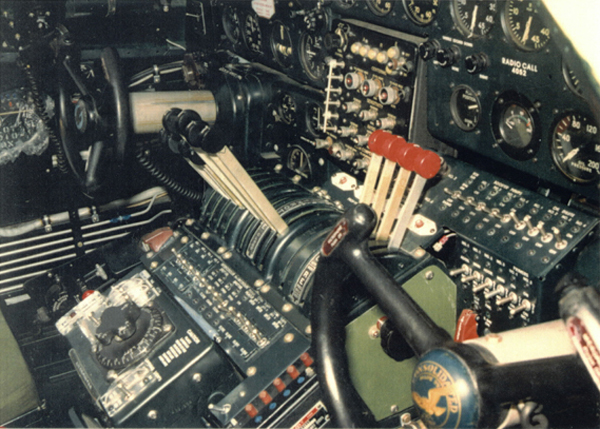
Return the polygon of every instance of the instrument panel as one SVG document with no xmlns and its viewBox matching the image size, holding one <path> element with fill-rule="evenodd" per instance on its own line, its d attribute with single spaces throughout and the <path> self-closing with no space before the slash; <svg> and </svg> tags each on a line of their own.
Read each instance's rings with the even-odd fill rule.
<svg viewBox="0 0 600 429">
<path fill-rule="evenodd" d="M 254 62 L 260 62 L 324 93 L 314 109 L 330 116 L 309 122 L 312 138 L 321 139 L 312 147 L 328 149 L 334 158 L 341 159 L 356 174 L 368 161 L 368 150 L 364 155 L 360 145 L 365 144 L 362 114 L 367 120 L 373 115 L 373 129 L 384 128 L 407 137 L 423 127 L 439 142 L 465 154 L 483 156 L 496 171 L 508 170 L 526 177 L 525 184 L 534 176 L 539 190 L 558 189 L 567 199 L 574 194 L 596 202 L 599 174 L 600 150 L 596 119 L 582 92 L 578 75 L 567 63 L 557 44 L 565 43 L 557 27 L 547 23 L 548 15 L 540 1 L 500 1 L 456 0 L 350 1 L 335 0 L 323 2 L 267 2 L 270 8 L 260 16 L 256 2 L 217 2 L 214 23 L 216 48 L 227 49 Z M 381 88 L 389 89 L 388 80 L 396 81 L 391 87 L 393 97 L 412 101 L 412 96 L 415 82 L 397 83 L 398 75 L 387 66 L 389 61 L 400 73 L 416 77 L 421 67 L 427 70 L 427 84 L 426 113 L 411 124 L 411 104 L 393 103 L 394 114 L 370 111 L 346 90 L 373 97 L 381 104 L 391 103 L 378 99 Z M 304 109 L 287 112 L 283 121 L 289 124 L 303 122 Z M 419 54 L 393 51 L 398 40 L 414 44 Z M 383 41 L 369 41 L 369 30 L 390 37 L 387 47 Z M 333 81 L 328 81 L 331 59 L 345 64 L 332 68 Z M 398 117 L 405 122 L 404 127 L 390 126 Z M 344 26 L 362 28 L 349 36 Z M 368 76 L 377 63 L 382 73 Z M 354 112 L 359 118 L 348 118 L 346 114 Z M 425 90 L 416 90 L 421 98 Z"/>
<path fill-rule="evenodd" d="M 25 285 L 31 296 L 75 276 L 59 299 L 76 306 L 72 313 L 48 299 L 16 300 L 14 310 L 23 307 L 59 324 L 64 348 L 93 399 L 96 423 L 109 426 L 184 425 L 214 427 L 325 427 L 335 423 L 323 397 L 311 321 L 313 280 L 324 254 L 322 245 L 346 210 L 360 203 L 370 205 L 380 220 L 368 243 L 375 257 L 397 283 L 411 285 L 432 318 L 443 316 L 443 329 L 452 334 L 462 330 L 463 312 L 469 312 L 469 331 L 474 337 L 531 327 L 559 317 L 556 284 L 571 269 L 587 264 L 597 243 L 600 172 L 599 119 L 580 68 L 567 53 L 572 49 L 539 0 L 171 0 L 156 0 L 155 9 L 166 15 L 172 6 L 185 24 L 185 42 L 157 34 L 151 36 L 168 47 L 169 60 L 181 53 L 184 59 L 134 74 L 128 90 L 143 93 L 204 91 L 218 119 L 203 123 L 199 113 L 171 106 L 157 142 L 192 166 L 196 186 L 199 172 L 206 184 L 193 202 L 172 182 L 173 220 L 168 226 L 134 238 L 104 261 L 110 266 L 114 259 L 134 260 L 129 268 L 105 280 L 94 255 Z M 348 334 L 375 345 L 346 350 L 351 363 L 367 369 L 352 382 L 369 386 L 374 355 L 386 354 L 378 381 L 392 372 L 409 381 L 415 364 L 401 334 L 388 326 L 372 298 L 352 275 L 347 278 Z M 410 381 L 394 382 L 397 386 L 361 390 L 365 403 L 390 427 L 399 427 L 400 411 L 412 408 Z M 84 300 L 90 275 L 104 279 L 91 301 Z M 223 139 L 216 153 L 199 149 L 207 135 Z M 3 136 L 15 128 L 8 119 L 18 113 L 3 106 Z M 68 0 L 66 22 L 77 19 L 79 0 Z M 183 177 L 149 166 L 153 179 Z M 276 231 L 262 216 L 278 215 L 284 227 Z M 26 93 L 19 93 L 23 114 L 33 109 Z M 155 149 L 149 144 L 136 140 L 142 155 Z M 127 44 L 122 56 L 134 55 Z M 123 337 L 129 346 L 116 347 Z"/>
</svg>

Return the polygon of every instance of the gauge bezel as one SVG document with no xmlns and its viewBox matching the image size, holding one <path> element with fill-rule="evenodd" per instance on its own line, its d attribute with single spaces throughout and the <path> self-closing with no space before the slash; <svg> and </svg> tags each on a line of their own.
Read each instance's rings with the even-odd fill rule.
<svg viewBox="0 0 600 429">
<path fill-rule="evenodd" d="M 302 146 L 296 144 L 291 146 L 288 153 L 286 157 L 286 164 L 287 168 L 295 173 L 300 175 L 306 179 L 311 179 L 313 174 L 313 170 L 310 155 Z M 304 169 L 300 170 L 292 165 L 292 156 L 296 153 L 301 153 L 305 158 L 306 162 L 304 165 Z"/>
<path fill-rule="evenodd" d="M 430 25 L 435 21 L 440 5 L 439 0 L 420 0 L 425 1 L 431 2 L 434 7 L 435 12 L 434 12 L 429 20 L 424 20 L 418 17 L 415 13 L 406 2 L 414 0 L 402 0 L 403 7 L 408 17 L 411 21 L 417 25 L 424 27 Z"/>
<path fill-rule="evenodd" d="M 252 11 L 244 15 L 242 28 L 241 29 L 241 35 L 245 46 L 249 53 L 254 56 L 262 55 L 263 39 L 263 35 L 259 17 L 256 13 Z M 258 32 L 256 33 L 259 37 L 259 41 L 260 47 L 255 49 L 249 41 L 249 35 L 247 32 L 247 26 L 250 19 L 255 21 Z"/>
<path fill-rule="evenodd" d="M 392 12 L 394 5 L 395 2 L 391 0 L 385 0 L 390 3 L 390 7 L 387 11 L 380 9 L 380 7 L 375 5 L 375 0 L 366 0 L 366 3 L 370 11 L 375 15 L 379 17 L 383 17 L 388 15 Z"/>
<path fill-rule="evenodd" d="M 558 159 L 557 150 L 555 146 L 555 138 L 557 129 L 559 125 L 566 117 L 573 116 L 580 116 L 586 118 L 586 124 L 595 126 L 597 130 L 600 128 L 591 115 L 579 111 L 571 110 L 563 112 L 556 117 L 552 124 L 551 133 L 549 141 L 549 148 L 552 159 L 558 169 L 566 178 L 574 183 L 585 185 L 593 184 L 593 183 L 598 182 L 600 175 L 596 175 L 596 178 L 584 179 L 575 175 L 567 170 L 564 165 L 564 162 Z M 600 143 L 600 133 L 597 132 L 598 143 Z"/>
<path fill-rule="evenodd" d="M 277 112 L 282 122 L 289 125 L 295 122 L 297 116 L 288 116 L 285 109 L 284 110 L 284 105 L 293 105 L 292 112 L 298 113 L 298 103 L 295 99 L 289 92 L 283 92 L 278 95 L 277 108 Z"/>
<path fill-rule="evenodd" d="M 548 35 L 545 42 L 537 47 L 531 47 L 524 43 L 522 41 L 514 32 L 509 22 L 509 18 L 508 14 L 509 6 L 516 0 L 507 0 L 501 12 L 501 22 L 503 30 L 508 41 L 514 46 L 518 49 L 525 52 L 536 52 L 540 51 L 546 47 L 552 38 L 551 35 Z M 541 4 L 539 0 L 536 1 Z M 539 16 L 539 13 L 536 15 Z"/>
<path fill-rule="evenodd" d="M 450 111 L 455 124 L 458 127 L 462 130 L 467 132 L 471 132 L 475 130 L 479 124 L 481 119 L 482 113 L 481 101 L 475 90 L 467 85 L 462 84 L 455 87 L 452 92 L 450 99 Z M 478 112 L 477 120 L 472 127 L 467 124 L 463 119 L 459 111 L 458 106 L 458 93 L 461 91 L 468 91 L 472 93 L 474 97 L 477 104 L 477 114 Z"/>
<path fill-rule="evenodd" d="M 281 21 L 278 20 L 273 23 L 271 27 L 270 44 L 271 51 L 274 59 L 280 66 L 284 67 L 288 67 L 292 64 L 295 51 L 293 47 L 293 42 L 290 28 Z M 276 29 L 280 28 L 279 26 L 283 27 L 287 36 L 292 52 L 289 56 L 282 54 L 277 48 L 278 43 L 275 39 Z"/>
<path fill-rule="evenodd" d="M 452 0 L 451 13 L 452 17 L 457 28 L 464 36 L 470 39 L 477 39 L 485 37 L 489 34 L 491 30 L 496 23 L 496 20 L 487 26 L 487 31 L 478 33 L 476 32 L 472 32 L 462 20 L 462 15 L 459 9 L 458 0 Z M 497 7 L 498 4 L 496 0 L 486 0 L 485 3 L 488 4 L 493 4 Z M 494 18 L 499 14 L 497 9 L 493 14 Z M 472 0 L 465 0 L 468 1 L 474 1 Z"/>
<path fill-rule="evenodd" d="M 231 5 L 227 5 L 224 9 L 221 19 L 224 33 L 230 42 L 237 45 L 242 37 L 242 31 L 239 11 Z M 228 12 L 234 13 L 237 18 L 237 24 L 235 24 L 228 19 L 230 16 Z M 234 34 L 234 30 L 233 26 L 238 30 L 237 36 L 236 38 Z"/>
<path fill-rule="evenodd" d="M 497 145 L 501 148 L 503 152 L 512 158 L 519 161 L 524 161 L 529 160 L 535 157 L 539 150 L 541 145 L 541 132 L 540 117 L 539 113 L 531 101 L 525 96 L 514 91 L 508 91 L 503 93 L 495 100 L 492 111 L 492 124 L 493 134 L 496 140 Z M 502 119 L 507 109 L 513 105 L 517 105 L 524 109 L 530 118 L 532 127 L 532 133 L 530 141 L 524 147 L 518 147 L 506 141 L 504 136 Z"/>
<path fill-rule="evenodd" d="M 565 83 L 571 92 L 577 96 L 581 98 L 585 98 L 582 90 L 579 86 L 579 78 L 572 69 L 571 69 L 563 58 L 561 67 L 562 69 L 563 78 L 565 81 Z"/>
<path fill-rule="evenodd" d="M 305 120 L 306 128 L 313 137 L 320 137 L 324 135 L 323 131 L 320 127 L 320 123 L 318 123 L 316 129 L 311 121 L 313 120 L 312 113 L 312 108 L 316 107 L 320 109 L 322 113 L 324 110 L 324 106 L 318 102 L 314 101 L 308 101 L 305 106 Z"/>
<path fill-rule="evenodd" d="M 326 74 L 326 68 L 324 65 L 321 74 L 316 74 L 312 71 L 312 67 L 308 64 L 313 60 L 307 58 L 306 47 L 306 39 L 309 37 L 321 37 L 323 40 L 323 36 L 318 33 L 306 31 L 301 36 L 299 40 L 299 48 L 298 52 L 301 65 L 303 70 L 305 74 L 311 81 L 316 82 L 320 82 L 325 78 Z M 323 45 L 320 49 L 324 49 Z"/>
</svg>

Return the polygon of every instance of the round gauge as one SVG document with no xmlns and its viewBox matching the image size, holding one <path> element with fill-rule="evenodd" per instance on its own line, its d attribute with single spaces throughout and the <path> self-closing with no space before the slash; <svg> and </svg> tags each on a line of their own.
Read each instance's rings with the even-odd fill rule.
<svg viewBox="0 0 600 429">
<path fill-rule="evenodd" d="M 597 124 L 592 119 L 585 115 L 574 113 L 563 116 L 554 127 L 551 144 L 551 152 L 554 161 L 562 173 L 566 175 L 570 180 L 580 183 L 588 183 L 599 180 L 600 174 L 600 137 Z"/>
<path fill-rule="evenodd" d="M 315 137 L 320 137 L 323 133 L 323 114 L 324 110 L 323 106 L 317 103 L 312 102 L 307 105 L 306 112 L 306 123 L 308 131 Z"/>
<path fill-rule="evenodd" d="M 539 115 L 531 102 L 525 97 L 513 91 L 510 91 L 503 94 L 499 97 L 494 105 L 492 113 L 492 117 L 494 133 L 498 144 L 505 153 L 516 160 L 525 160 L 533 158 L 537 152 L 539 148 L 541 140 L 539 127 L 536 125 L 539 121 Z"/>
<path fill-rule="evenodd" d="M 295 120 L 297 111 L 297 106 L 295 101 L 293 97 L 289 94 L 285 93 L 280 98 L 278 108 L 278 112 L 279 116 L 283 122 L 287 124 L 291 124 Z"/>
<path fill-rule="evenodd" d="M 451 96 L 450 105 L 451 113 L 455 123 L 459 128 L 465 131 L 471 131 L 477 127 L 481 117 L 481 106 L 480 101 L 474 90 L 465 85 L 459 85 L 454 90 Z"/>
<path fill-rule="evenodd" d="M 378 16 L 385 16 L 389 14 L 392 10 L 394 2 L 390 0 L 367 0 L 367 5 L 371 11 L 373 13 Z"/>
<path fill-rule="evenodd" d="M 293 146 L 290 151 L 287 158 L 287 165 L 289 169 L 302 176 L 306 178 L 310 178 L 312 173 L 309 155 L 307 153 L 302 147 L 298 146 Z"/>
<path fill-rule="evenodd" d="M 520 49 L 524 51 L 537 51 L 543 48 L 550 41 L 550 28 L 544 24 L 543 20 L 539 15 L 539 11 L 542 3 L 538 0 L 527 1 L 519 0 L 508 0 L 505 5 L 503 20 L 503 27 L 509 39 Z"/>
<path fill-rule="evenodd" d="M 326 73 L 326 66 L 324 60 L 325 51 L 323 47 L 323 38 L 321 35 L 309 32 L 305 32 L 300 39 L 300 47 L 299 51 L 301 64 L 305 73 L 311 80 L 316 81 L 322 80 Z"/>
<path fill-rule="evenodd" d="M 249 13 L 246 17 L 244 21 L 243 34 L 244 40 L 247 47 L 253 54 L 260 54 L 262 51 L 262 35 L 260 27 L 259 20 L 258 16 L 254 13 Z"/>
<path fill-rule="evenodd" d="M 274 59 L 281 65 L 284 67 L 288 67 L 291 63 L 293 51 L 293 46 L 289 28 L 278 20 L 273 26 L 271 36 L 271 47 Z"/>
<path fill-rule="evenodd" d="M 403 4 L 409 18 L 418 25 L 425 26 L 431 24 L 435 18 L 438 11 L 440 0 L 403 0 Z"/>
<path fill-rule="evenodd" d="M 452 9 L 454 19 L 459 30 L 468 38 L 478 38 L 488 34 L 495 22 L 497 11 L 497 5 L 496 0 L 453 0 Z"/>
<path fill-rule="evenodd" d="M 235 43 L 239 42 L 241 33 L 239 16 L 236 10 L 232 6 L 227 6 L 224 11 L 222 16 L 223 26 L 225 33 L 227 37 L 231 42 Z"/>
<path fill-rule="evenodd" d="M 583 98 L 583 89 L 580 87 L 581 83 L 579 78 L 575 72 L 569 67 L 563 59 L 562 64 L 562 70 L 563 76 L 568 88 L 576 95 Z"/>
</svg>

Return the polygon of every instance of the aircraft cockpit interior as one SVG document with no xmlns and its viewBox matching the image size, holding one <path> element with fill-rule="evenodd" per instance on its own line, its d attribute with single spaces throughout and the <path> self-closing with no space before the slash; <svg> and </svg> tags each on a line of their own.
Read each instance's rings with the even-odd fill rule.
<svg viewBox="0 0 600 429">
<path fill-rule="evenodd" d="M 596 52 L 598 4 L 588 1 L 531 0 L 1 0 L 0 11 L 0 427 L 412 428 L 590 428 L 600 426 L 600 63 Z"/>
</svg>

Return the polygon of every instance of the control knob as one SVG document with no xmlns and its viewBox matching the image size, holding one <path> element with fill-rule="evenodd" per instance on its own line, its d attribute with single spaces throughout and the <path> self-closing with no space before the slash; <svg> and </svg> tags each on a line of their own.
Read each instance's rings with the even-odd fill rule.
<svg viewBox="0 0 600 429">
<path fill-rule="evenodd" d="M 448 67 L 454 64 L 459 60 L 461 55 L 460 50 L 457 46 L 452 45 L 449 48 L 439 49 L 436 54 L 436 58 L 441 67 Z"/>
<path fill-rule="evenodd" d="M 378 96 L 380 102 L 385 105 L 389 105 L 396 104 L 401 98 L 401 93 L 397 87 L 387 86 L 380 89 Z"/>
<path fill-rule="evenodd" d="M 354 113 L 360 111 L 362 104 L 358 101 L 354 101 L 350 102 L 347 102 L 342 104 L 340 108 L 342 112 L 347 113 Z"/>
<path fill-rule="evenodd" d="M 468 73 L 474 74 L 479 73 L 485 69 L 488 65 L 488 58 L 486 54 L 482 53 L 478 53 L 467 56 L 464 61 L 465 67 Z"/>
<path fill-rule="evenodd" d="M 330 154 L 339 159 L 343 161 L 349 160 L 354 157 L 354 152 L 342 144 L 337 142 L 331 146 L 329 150 Z"/>
<path fill-rule="evenodd" d="M 350 137 L 354 136 L 358 133 L 358 129 L 356 125 L 353 125 L 349 126 L 342 126 L 338 128 L 338 135 L 341 137 Z"/>
<path fill-rule="evenodd" d="M 377 80 L 373 79 L 369 79 L 362 82 L 361 91 L 362 95 L 366 97 L 372 97 L 378 94 L 378 93 L 381 88 L 381 83 Z"/>
<path fill-rule="evenodd" d="M 344 77 L 344 83 L 345 87 L 349 90 L 352 90 L 360 88 L 361 84 L 363 83 L 364 79 L 363 75 L 355 72 L 348 72 Z"/>
<path fill-rule="evenodd" d="M 426 41 L 419 46 L 419 54 L 423 60 L 427 61 L 431 59 L 435 58 L 438 51 L 441 47 L 440 43 L 437 40 L 434 39 Z"/>
<path fill-rule="evenodd" d="M 373 110 L 362 110 L 358 115 L 361 121 L 366 122 L 371 121 L 377 119 L 378 113 L 377 111 Z"/>
</svg>

